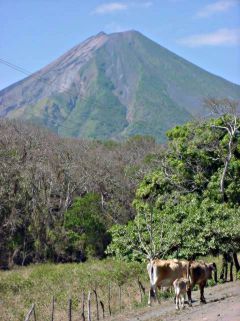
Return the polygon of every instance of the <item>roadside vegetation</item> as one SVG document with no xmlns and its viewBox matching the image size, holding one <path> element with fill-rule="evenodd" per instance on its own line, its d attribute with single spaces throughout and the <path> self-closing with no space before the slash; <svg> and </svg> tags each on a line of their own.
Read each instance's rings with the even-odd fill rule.
<svg viewBox="0 0 240 321">
<path fill-rule="evenodd" d="M 82 292 L 84 291 L 86 301 L 89 289 L 91 292 L 91 308 L 94 318 L 96 311 L 96 305 L 93 290 L 97 290 L 98 298 L 104 303 L 106 316 L 109 316 L 109 286 L 110 288 L 110 304 L 112 316 L 124 309 L 132 309 L 141 303 L 141 295 L 137 281 L 138 277 L 145 286 L 147 280 L 146 269 L 146 264 L 138 263 L 130 263 L 106 259 L 101 261 L 97 260 L 87 262 L 79 264 L 76 263 L 56 264 L 47 263 L 43 264 L 31 265 L 27 267 L 18 267 L 10 271 L 0 271 L 0 321 L 10 321 L 23 320 L 32 303 L 36 303 L 36 307 L 37 319 L 44 320 L 50 319 L 52 298 L 54 295 L 56 303 L 55 316 L 56 320 L 67 320 L 68 300 L 71 296 L 73 303 L 73 314 L 74 318 L 78 316 L 80 321 L 82 309 L 81 305 L 82 301 Z M 121 308 L 119 297 L 120 286 L 121 288 Z"/>
<path fill-rule="evenodd" d="M 14 121 L 0 120 L 0 143 L 0 268 L 13 270 L 0 273 L 0 307 L 6 320 L 21 320 L 32 302 L 37 302 L 39 316 L 46 319 L 50 314 L 51 297 L 55 295 L 60 319 L 66 314 L 67 299 L 72 296 L 74 313 L 80 313 L 80 302 L 83 291 L 96 290 L 106 307 L 111 285 L 112 313 L 119 313 L 124 306 L 130 309 L 145 304 L 146 298 L 140 290 L 138 280 L 147 288 L 146 261 L 153 258 L 203 259 L 207 261 L 217 261 L 219 277 L 223 281 L 227 280 L 227 262 L 234 263 L 238 274 L 240 269 L 237 254 L 240 250 L 240 121 L 238 115 L 239 107 L 237 103 L 227 99 L 222 100 L 210 99 L 206 102 L 213 117 L 206 120 L 194 121 L 174 128 L 167 133 L 168 139 L 166 146 L 157 145 L 151 137 L 133 137 L 125 142 L 73 140 L 60 138 L 44 130 Z"/>
<path fill-rule="evenodd" d="M 75 263 L 57 264 L 49 263 L 39 264 L 35 264 L 25 267 L 16 267 L 9 271 L 0 271 L 0 321 L 19 321 L 24 319 L 32 303 L 36 303 L 36 308 L 37 320 L 50 320 L 52 299 L 54 295 L 55 301 L 55 320 L 67 320 L 68 300 L 71 296 L 73 303 L 73 320 L 79 320 L 82 312 L 82 292 L 84 291 L 86 301 L 88 290 L 92 291 L 91 298 L 92 314 L 94 321 L 96 317 L 96 304 L 93 290 L 97 291 L 98 297 L 104 304 L 106 317 L 109 317 L 108 298 L 110 285 L 110 303 L 112 316 L 117 315 L 122 312 L 128 312 L 134 309 L 147 306 L 147 298 L 149 287 L 149 282 L 146 270 L 146 262 L 126 262 L 110 259 L 102 260 L 90 260 L 84 263 L 79 264 Z M 204 258 L 205 261 L 210 262 L 215 261 L 217 265 L 220 277 L 221 257 L 209 257 Z M 174 293 L 166 292 L 160 292 L 160 296 L 162 300 L 172 297 Z M 146 292 L 144 296 L 140 291 L 138 281 L 139 279 Z M 121 285 L 121 312 L 120 310 L 119 289 Z M 192 295 L 196 299 L 200 296 L 198 291 Z M 209 283 L 212 287 L 215 283 L 210 279 Z M 84 314 L 88 315 L 86 309 Z"/>
</svg>

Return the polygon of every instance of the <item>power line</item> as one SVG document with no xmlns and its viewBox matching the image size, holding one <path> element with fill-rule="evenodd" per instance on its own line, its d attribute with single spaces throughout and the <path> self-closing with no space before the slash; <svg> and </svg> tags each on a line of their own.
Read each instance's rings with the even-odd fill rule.
<svg viewBox="0 0 240 321">
<path fill-rule="evenodd" d="M 32 76 L 30 77 L 40 80 L 42 80 L 49 83 L 47 84 L 49 85 L 54 82 L 55 79 L 54 78 L 51 82 L 50 80 L 36 74 L 38 73 L 32 73 L 24 68 L 18 65 L 12 63 L 4 59 L 0 58 L 0 63 L 5 65 L 9 67 L 26 75 L 27 76 Z M 68 127 L 63 125 L 59 123 L 54 119 L 49 116 L 48 115 L 48 120 L 53 121 L 58 127 L 62 127 L 66 129 L 77 129 L 73 127 Z M 76 96 L 76 92 L 72 92 L 74 91 L 61 85 L 60 89 L 64 89 L 64 93 L 69 93 L 72 95 Z M 80 97 L 82 101 L 86 102 L 87 104 L 89 101 L 89 99 L 87 99 L 83 96 L 80 94 L 78 94 L 78 97 Z M 101 105 L 94 103 L 92 103 L 92 106 L 101 107 Z M 66 121 L 67 120 L 67 116 L 66 118 L 62 121 Z M 34 115 L 34 113 L 29 112 L 30 114 Z"/>
<path fill-rule="evenodd" d="M 50 81 L 42 76 L 37 75 L 38 72 L 33 73 L 29 71 L 28 71 L 20 66 L 14 64 L 1 58 L 0 59 L 0 63 L 4 64 L 9 67 L 18 71 L 26 75 L 39 80 L 43 80 L 44 81 L 49 83 L 47 84 L 51 84 L 56 79 L 54 79 L 51 81 Z M 73 94 L 73 91 L 68 88 L 64 87 L 66 86 L 61 86 L 60 90 L 61 89 L 64 89 L 66 93 L 67 92 Z M 84 101 L 85 98 L 83 96 L 79 95 Z M 75 91 L 74 94 L 76 94 Z"/>
<path fill-rule="evenodd" d="M 42 77 L 37 76 L 37 77 L 29 71 L 28 71 L 25 69 L 10 62 L 0 58 L 0 63 L 4 64 L 9 67 L 24 74 L 28 76 L 32 75 L 33 78 L 41 79 L 42 80 L 44 79 L 46 82 L 46 79 L 45 79 Z M 51 120 L 57 125 L 67 129 L 74 129 L 72 126 L 72 128 L 64 126 L 65 125 L 60 124 L 54 119 L 50 117 L 47 118 Z M 30 111 L 28 112 L 32 115 L 34 115 L 34 113 Z M 48 84 L 50 84 L 55 80 L 53 80 Z M 66 119 L 65 117 L 64 122 Z"/>
<path fill-rule="evenodd" d="M 31 72 L 23 68 L 12 63 L 1 58 L 0 59 L 0 63 L 4 64 L 9 67 L 23 73 L 28 76 L 32 73 Z"/>
</svg>

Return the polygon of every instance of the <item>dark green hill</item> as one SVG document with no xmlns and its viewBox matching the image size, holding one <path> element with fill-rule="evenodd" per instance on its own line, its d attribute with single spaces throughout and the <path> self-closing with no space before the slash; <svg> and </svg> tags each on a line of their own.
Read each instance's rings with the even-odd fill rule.
<svg viewBox="0 0 240 321">
<path fill-rule="evenodd" d="M 165 131 L 177 124 L 182 124 L 197 115 L 204 115 L 203 99 L 210 96 L 219 98 L 224 97 L 235 99 L 240 99 L 240 87 L 208 72 L 185 60 L 135 31 L 129 31 L 107 35 L 102 33 L 88 39 L 68 52 L 52 63 L 31 76 L 7 88 L 0 92 L 0 115 L 4 117 L 17 118 L 34 121 L 49 128 L 63 136 L 70 136 L 103 139 L 118 139 L 137 134 L 154 136 L 159 141 L 164 141 Z"/>
</svg>

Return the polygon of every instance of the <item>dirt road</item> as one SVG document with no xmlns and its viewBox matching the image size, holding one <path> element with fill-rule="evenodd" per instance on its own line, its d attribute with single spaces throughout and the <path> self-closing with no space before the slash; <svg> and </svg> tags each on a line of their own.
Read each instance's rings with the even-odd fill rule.
<svg viewBox="0 0 240 321">
<path fill-rule="evenodd" d="M 187 320 L 196 321 L 240 321 L 240 281 L 235 282 L 230 282 L 205 289 L 205 297 L 207 301 L 207 304 L 200 304 L 199 299 L 199 291 L 195 291 L 192 296 L 194 300 L 193 306 L 191 307 L 186 306 L 184 310 L 176 312 L 174 303 L 170 300 L 163 302 L 159 305 L 141 310 L 137 315 L 119 316 L 118 318 L 114 318 L 114 321 L 183 321 Z"/>
</svg>

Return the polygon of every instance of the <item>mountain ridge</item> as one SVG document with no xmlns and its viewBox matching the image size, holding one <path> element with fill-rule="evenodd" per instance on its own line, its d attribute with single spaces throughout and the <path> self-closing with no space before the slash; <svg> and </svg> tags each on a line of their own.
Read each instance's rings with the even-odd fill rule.
<svg viewBox="0 0 240 321">
<path fill-rule="evenodd" d="M 98 139 L 120 139 L 137 134 L 154 136 L 158 141 L 163 141 L 166 130 L 173 126 L 183 123 L 192 119 L 196 113 L 203 115 L 202 101 L 206 96 L 227 97 L 234 99 L 240 99 L 240 86 L 208 72 L 180 57 L 136 31 L 131 30 L 127 32 L 107 34 L 101 32 L 94 36 L 90 37 L 32 75 L 0 91 L 0 113 L 1 117 L 19 118 L 37 123 L 48 127 L 60 135 Z"/>
</svg>

